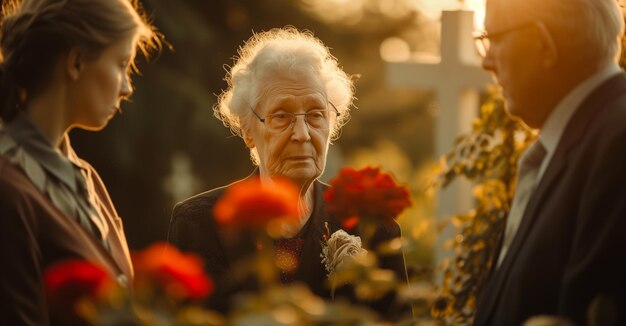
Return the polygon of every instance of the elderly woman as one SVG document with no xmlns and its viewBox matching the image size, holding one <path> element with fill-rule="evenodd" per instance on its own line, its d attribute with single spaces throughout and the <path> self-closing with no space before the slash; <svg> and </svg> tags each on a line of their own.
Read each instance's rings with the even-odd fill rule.
<svg viewBox="0 0 626 326">
<path fill-rule="evenodd" d="M 281 272 L 281 283 L 297 281 L 307 284 L 313 292 L 322 297 L 330 297 L 330 292 L 326 285 L 327 276 L 320 257 L 326 222 L 331 230 L 341 229 L 340 223 L 326 213 L 324 207 L 323 192 L 328 186 L 317 180 L 324 170 L 329 144 L 348 120 L 353 97 L 353 85 L 350 77 L 340 69 L 336 60 L 320 40 L 309 34 L 290 27 L 256 34 L 249 39 L 239 51 L 239 57 L 226 77 L 229 87 L 221 95 L 215 109 L 216 116 L 241 137 L 250 150 L 252 161 L 259 167 L 249 178 L 258 178 L 268 182 L 277 177 L 290 180 L 300 189 L 300 208 L 299 225 L 286 238 L 275 241 L 275 248 L 286 249 L 298 257 L 297 266 L 292 273 Z M 178 204 L 174 209 L 168 239 L 182 250 L 196 252 L 204 258 L 207 272 L 215 279 L 216 290 L 209 303 L 210 308 L 227 311 L 232 295 L 238 292 L 255 290 L 256 284 L 251 281 L 242 281 L 235 277 L 236 263 L 256 250 L 253 239 L 240 239 L 234 244 L 215 221 L 212 214 L 214 205 L 224 193 L 224 187 L 202 193 Z M 394 270 L 400 279 L 407 280 L 402 254 L 388 259 L 384 267 Z M 381 228 L 378 239 L 383 242 L 401 235 L 396 223 L 392 228 Z M 390 306 L 391 299 L 387 298 L 386 302 L 377 305 L 383 312 Z"/>
</svg>

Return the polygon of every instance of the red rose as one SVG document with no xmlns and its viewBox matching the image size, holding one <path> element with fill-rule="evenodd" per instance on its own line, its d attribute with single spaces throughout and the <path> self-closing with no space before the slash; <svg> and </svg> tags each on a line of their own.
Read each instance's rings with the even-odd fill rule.
<svg viewBox="0 0 626 326">
<path fill-rule="evenodd" d="M 277 219 L 284 219 L 294 221 L 298 218 L 299 214 L 298 208 L 299 198 L 299 191 L 292 183 L 282 180 L 275 180 L 271 183 L 262 183 L 260 179 L 256 178 L 236 183 L 230 186 L 226 191 L 224 195 L 216 204 L 214 210 L 214 215 L 217 221 L 224 225 L 238 228 L 265 229 L 270 221 Z"/>
<path fill-rule="evenodd" d="M 195 255 L 182 253 L 170 245 L 165 243 L 155 243 L 142 252 L 132 254 L 133 264 L 136 272 L 135 283 L 138 293 L 147 289 L 156 289 L 166 293 L 170 298 L 177 299 L 202 299 L 209 295 L 213 289 L 213 284 L 211 280 L 204 271 L 201 259 Z"/>
<path fill-rule="evenodd" d="M 77 304 L 84 299 L 102 303 L 111 290 L 115 289 L 116 283 L 106 270 L 98 264 L 83 260 L 74 259 L 58 263 L 46 269 L 43 274 L 44 284 L 45 291 L 51 317 L 55 324 L 87 325 L 88 323 L 77 313 Z"/>
<path fill-rule="evenodd" d="M 324 194 L 327 212 L 342 220 L 345 228 L 353 228 L 356 224 L 355 219 L 395 219 L 403 210 L 411 205 L 409 192 L 406 187 L 397 185 L 391 176 L 382 172 L 377 168 L 367 167 L 358 171 L 352 168 L 342 168 L 337 177 L 331 180 L 331 186 Z"/>
</svg>

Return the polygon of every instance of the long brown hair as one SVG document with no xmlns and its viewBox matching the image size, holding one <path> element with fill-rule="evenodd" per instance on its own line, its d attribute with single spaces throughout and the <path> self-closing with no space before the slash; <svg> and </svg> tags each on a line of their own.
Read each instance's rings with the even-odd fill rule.
<svg viewBox="0 0 626 326">
<path fill-rule="evenodd" d="M 5 121 L 10 121 L 16 114 L 28 94 L 29 97 L 45 88 L 50 81 L 53 65 L 60 56 L 74 47 L 80 47 L 89 55 L 95 58 L 107 47 L 119 40 L 129 36 L 137 36 L 137 48 L 147 57 L 154 50 L 160 50 L 162 36 L 147 19 L 139 2 L 131 0 L 5 0 L 2 7 L 2 20 L 0 26 L 0 118 Z"/>
</svg>

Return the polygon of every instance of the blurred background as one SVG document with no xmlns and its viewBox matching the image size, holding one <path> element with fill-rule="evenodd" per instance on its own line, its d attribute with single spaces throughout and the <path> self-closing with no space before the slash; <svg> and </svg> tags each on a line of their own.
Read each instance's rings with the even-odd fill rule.
<svg viewBox="0 0 626 326">
<path fill-rule="evenodd" d="M 440 13 L 442 9 L 482 9 L 483 1 L 427 0 L 143 0 L 143 5 L 174 50 L 164 49 L 159 58 L 150 63 L 140 60 L 141 75 L 134 77 L 135 92 L 130 103 L 122 104 L 123 114 L 112 120 L 106 129 L 98 133 L 76 130 L 72 132 L 72 140 L 77 152 L 99 171 L 123 220 L 131 249 L 140 249 L 155 241 L 165 240 L 172 208 L 178 201 L 195 194 L 247 176 L 254 169 L 243 141 L 229 132 L 213 115 L 212 108 L 220 91 L 226 87 L 224 67 L 232 64 L 238 48 L 252 33 L 290 25 L 311 31 L 329 47 L 347 73 L 360 76 L 356 83 L 356 101 L 351 120 L 343 129 L 341 137 L 331 146 L 324 180 L 332 178 L 342 166 L 376 165 L 393 174 L 398 181 L 411 187 L 415 206 L 400 217 L 404 235 L 417 239 L 418 247 L 407 255 L 407 262 L 429 264 L 432 259 L 432 245 L 436 235 L 433 195 L 426 187 L 435 159 L 433 149 L 433 128 L 437 113 L 433 91 L 425 89 L 391 87 L 385 77 L 386 63 L 439 54 Z M 482 13 L 477 13 L 477 25 L 482 21 Z"/>
</svg>

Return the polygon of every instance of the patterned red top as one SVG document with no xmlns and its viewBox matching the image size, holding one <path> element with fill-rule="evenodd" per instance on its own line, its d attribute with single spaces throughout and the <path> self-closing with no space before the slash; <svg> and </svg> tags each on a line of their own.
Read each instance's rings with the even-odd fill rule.
<svg viewBox="0 0 626 326">
<path fill-rule="evenodd" d="M 276 240 L 274 248 L 275 252 L 276 260 L 280 273 L 280 280 L 282 284 L 288 284 L 294 282 L 294 276 L 299 264 L 304 242 L 304 238 L 292 238 L 290 239 L 282 239 Z"/>
</svg>

